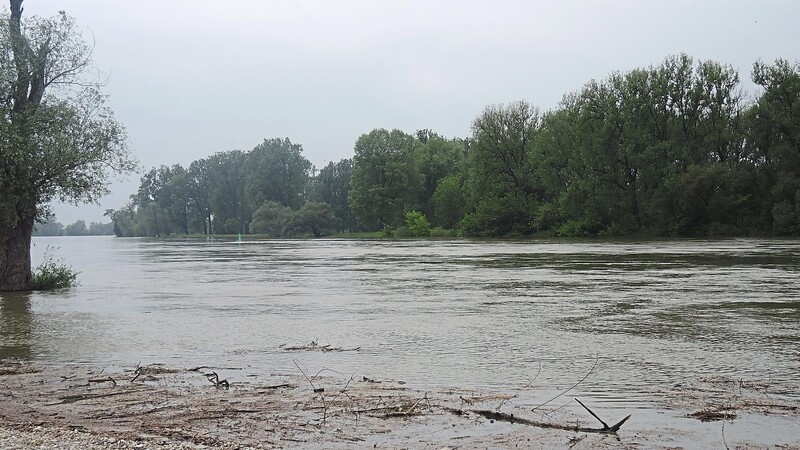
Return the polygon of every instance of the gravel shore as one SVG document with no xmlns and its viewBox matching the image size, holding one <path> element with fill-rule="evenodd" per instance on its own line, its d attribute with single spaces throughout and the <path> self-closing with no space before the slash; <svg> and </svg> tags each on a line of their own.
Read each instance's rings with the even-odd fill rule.
<svg viewBox="0 0 800 450">
<path fill-rule="evenodd" d="M 24 428 L 19 427 L 13 428 L 0 427 L 0 448 L 10 450 L 42 450 L 46 449 L 71 450 L 129 450 L 133 449 L 142 450 L 175 450 L 204 449 L 210 447 L 188 443 L 182 443 L 168 442 L 164 440 L 129 440 L 99 435 L 76 429 L 68 429 L 52 427 L 33 426 Z"/>
</svg>

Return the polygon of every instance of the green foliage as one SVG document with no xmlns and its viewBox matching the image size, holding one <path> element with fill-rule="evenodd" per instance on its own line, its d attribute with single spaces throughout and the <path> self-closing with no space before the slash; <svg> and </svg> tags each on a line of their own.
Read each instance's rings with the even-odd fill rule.
<svg viewBox="0 0 800 450">
<path fill-rule="evenodd" d="M 773 222 L 773 233 L 777 235 L 792 235 L 800 232 L 800 219 L 798 216 L 795 206 L 786 201 L 782 201 L 774 206 L 772 210 Z"/>
<path fill-rule="evenodd" d="M 415 206 L 421 180 L 417 163 L 414 159 L 415 138 L 399 130 L 376 129 L 359 137 L 355 145 L 354 167 L 351 180 L 349 205 L 362 227 L 368 230 L 377 230 L 387 225 L 396 226 L 402 224 L 404 211 Z"/>
<path fill-rule="evenodd" d="M 602 226 L 597 220 L 584 219 L 582 220 L 570 220 L 558 227 L 555 231 L 555 235 L 562 237 L 580 237 L 595 236 L 602 230 Z"/>
<path fill-rule="evenodd" d="M 244 180 L 244 190 L 247 203 L 260 205 L 267 201 L 272 201 L 289 207 L 293 209 L 299 209 L 304 203 L 312 165 L 302 154 L 302 145 L 294 144 L 287 138 L 265 140 L 250 151 L 246 156 L 246 168 L 242 168 L 242 173 Z"/>
<path fill-rule="evenodd" d="M 393 229 L 391 236 L 386 236 L 398 239 L 410 238 L 415 237 L 411 230 L 405 226 L 400 226 Z"/>
<path fill-rule="evenodd" d="M 389 225 L 384 225 L 380 232 L 381 237 L 386 237 L 390 238 L 395 236 L 396 227 Z"/>
<path fill-rule="evenodd" d="M 0 291 L 29 289 L 30 275 L 30 241 L 35 221 L 47 215 L 49 203 L 54 200 L 70 203 L 95 202 L 109 191 L 110 173 L 126 173 L 135 169 L 136 165 L 127 148 L 125 129 L 115 119 L 100 89 L 102 85 L 91 68 L 91 48 L 84 40 L 73 19 L 62 12 L 54 17 L 23 20 L 21 2 L 11 2 L 10 15 L 2 14 L 0 32 L 0 118 L 0 251 Z"/>
<path fill-rule="evenodd" d="M 317 173 L 302 155 L 302 147 L 286 139 L 268 139 L 249 152 L 221 152 L 193 163 L 187 168 L 163 166 L 146 174 L 131 204 L 112 215 L 117 235 L 161 235 L 178 233 L 259 232 L 275 236 L 318 236 L 339 231 L 369 231 L 391 237 L 453 235 L 444 229 L 457 229 L 464 236 L 525 236 L 535 234 L 567 236 L 783 234 L 800 235 L 800 65 L 778 60 L 773 64 L 755 63 L 751 77 L 764 90 L 752 104 L 745 100 L 738 73 L 731 66 L 711 61 L 696 61 L 686 55 L 674 55 L 653 66 L 615 73 L 566 94 L 559 107 L 542 115 L 536 107 L 524 101 L 486 107 L 473 121 L 471 137 L 448 140 L 428 129 L 409 134 L 399 130 L 376 129 L 357 138 L 354 158 L 329 163 Z"/>
<path fill-rule="evenodd" d="M 411 211 L 405 214 L 405 225 L 409 233 L 413 237 L 425 237 L 430 236 L 431 227 L 426 217 L 422 212 L 416 211 Z"/>
<path fill-rule="evenodd" d="M 497 196 L 487 197 L 481 200 L 474 212 L 465 215 L 461 222 L 460 229 L 465 236 L 488 237 L 496 237 L 510 235 L 518 236 L 531 234 L 533 230 L 531 224 L 533 220 L 532 214 L 536 209 L 536 202 L 531 196 L 519 193 L 512 193 L 502 197 Z"/>
<path fill-rule="evenodd" d="M 290 208 L 273 201 L 267 201 L 254 212 L 252 221 L 250 224 L 250 233 L 265 234 L 274 237 L 279 237 L 283 235 L 288 225 L 292 212 Z"/>
<path fill-rule="evenodd" d="M 33 231 L 33 236 L 61 236 L 64 232 L 64 225 L 56 221 L 54 217 L 48 217 L 44 222 L 36 224 Z"/>
<path fill-rule="evenodd" d="M 430 230 L 430 236 L 436 238 L 448 238 L 455 237 L 457 234 L 456 230 L 452 229 L 444 229 L 440 227 L 435 227 Z"/>
<path fill-rule="evenodd" d="M 318 175 L 312 182 L 312 199 L 315 201 L 326 203 L 330 206 L 337 220 L 337 231 L 352 230 L 355 224 L 354 218 L 349 206 L 348 201 L 350 189 L 350 184 L 353 168 L 353 163 L 352 159 L 344 159 L 336 163 L 331 162 L 326 166 L 320 170 Z"/>
<path fill-rule="evenodd" d="M 306 204 L 299 210 L 293 213 L 288 221 L 288 228 L 296 234 L 303 235 L 311 234 L 315 237 L 319 237 L 332 234 L 338 227 L 339 220 L 334 214 L 331 206 L 326 203 L 318 202 L 311 202 Z"/>
<path fill-rule="evenodd" d="M 84 236 L 88 234 L 88 229 L 84 220 L 78 220 L 74 223 L 66 226 L 65 231 L 66 236 Z"/>
<path fill-rule="evenodd" d="M 31 290 L 53 290 L 78 286 L 77 277 L 79 272 L 74 271 L 71 267 L 67 266 L 60 260 L 54 260 L 51 247 L 47 247 L 43 261 L 32 271 Z"/>
<path fill-rule="evenodd" d="M 443 228 L 455 229 L 464 213 L 465 205 L 465 198 L 463 190 L 463 184 L 458 175 L 449 175 L 440 180 L 431 198 L 434 212 L 435 223 Z"/>
</svg>

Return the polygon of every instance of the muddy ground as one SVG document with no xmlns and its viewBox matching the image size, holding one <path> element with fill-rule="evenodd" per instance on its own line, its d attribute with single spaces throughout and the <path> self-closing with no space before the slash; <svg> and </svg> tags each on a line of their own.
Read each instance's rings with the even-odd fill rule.
<svg viewBox="0 0 800 450">
<path fill-rule="evenodd" d="M 237 368 L 194 367 L 182 368 L 153 365 L 114 370 L 78 365 L 52 367 L 14 361 L 0 361 L 0 418 L 4 427 L 29 430 L 38 427 L 80 430 L 105 438 L 136 440 L 148 445 L 190 444 L 218 448 L 514 448 L 632 449 L 637 448 L 800 448 L 800 410 L 797 403 L 769 393 L 769 385 L 722 378 L 698 379 L 663 392 L 664 404 L 648 411 L 631 411 L 632 417 L 615 433 L 598 432 L 604 426 L 581 407 L 557 410 L 536 410 L 521 406 L 516 392 L 492 392 L 453 388 L 423 391 L 392 380 L 380 380 L 329 373 L 310 373 L 299 366 L 296 374 L 267 374 L 260 376 L 221 378 Z M 609 412 L 591 408 L 610 426 L 623 417 L 603 417 Z"/>
</svg>

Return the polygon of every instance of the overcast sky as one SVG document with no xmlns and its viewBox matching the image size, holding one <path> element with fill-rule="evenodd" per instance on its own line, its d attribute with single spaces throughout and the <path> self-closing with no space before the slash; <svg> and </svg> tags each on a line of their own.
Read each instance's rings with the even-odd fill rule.
<svg viewBox="0 0 800 450">
<path fill-rule="evenodd" d="M 118 120 L 127 127 L 130 148 L 143 167 L 188 163 L 220 151 L 249 150 L 267 138 L 286 137 L 303 146 L 305 157 L 318 167 L 352 156 L 356 138 L 378 127 L 410 132 L 427 127 L 447 137 L 469 137 L 471 122 L 487 105 L 525 100 L 545 110 L 556 108 L 563 95 L 580 89 L 589 80 L 606 78 L 610 73 L 659 64 L 666 56 L 685 52 L 697 60 L 714 60 L 737 67 L 749 93 L 755 92 L 748 76 L 756 59 L 771 63 L 777 58 L 800 61 L 800 1 L 693 0 L 409 1 L 119 0 L 25 0 L 24 15 L 50 16 L 62 9 L 75 18 L 86 38 L 95 41 L 94 58 L 96 66 L 109 80 L 105 89 Z M 58 221 L 67 224 L 79 219 L 105 222 L 104 209 L 122 207 L 137 188 L 140 174 L 131 174 L 126 181 L 115 182 L 101 206 L 55 206 Z"/>
</svg>

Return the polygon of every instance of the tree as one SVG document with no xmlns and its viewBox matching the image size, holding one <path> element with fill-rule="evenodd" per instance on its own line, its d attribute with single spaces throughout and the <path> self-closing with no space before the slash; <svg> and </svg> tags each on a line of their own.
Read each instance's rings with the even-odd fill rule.
<svg viewBox="0 0 800 450">
<path fill-rule="evenodd" d="M 338 231 L 348 230 L 352 230 L 354 221 L 352 212 L 348 203 L 350 184 L 353 168 L 353 159 L 343 159 L 336 163 L 331 162 L 320 170 L 314 181 L 314 188 L 313 201 L 318 201 L 329 204 L 338 221 Z"/>
<path fill-rule="evenodd" d="M 386 225 L 397 226 L 402 224 L 404 212 L 416 205 L 420 190 L 420 182 L 419 171 L 414 156 L 416 141 L 414 137 L 399 130 L 375 129 L 369 133 L 360 136 L 355 145 L 355 153 L 351 181 L 349 203 L 352 210 L 362 226 L 371 231 L 378 230 Z"/>
<path fill-rule="evenodd" d="M 98 82 L 92 82 L 86 75 L 91 63 L 91 52 L 71 18 L 63 12 L 52 18 L 22 20 L 22 0 L 10 0 L 10 14 L 1 21 L 8 26 L 0 27 L 0 193 L 0 291 L 28 290 L 31 286 L 31 265 L 30 248 L 32 231 L 36 220 L 46 217 L 47 204 L 54 199 L 74 203 L 94 202 L 108 192 L 108 169 L 119 174 L 136 168 L 127 149 L 124 128 L 115 120 L 112 111 L 104 105 L 105 98 L 100 92 Z"/>
<path fill-rule="evenodd" d="M 72 224 L 67 225 L 64 231 L 65 235 L 70 236 L 84 236 L 88 234 L 88 229 L 84 220 L 78 220 Z"/>
<path fill-rule="evenodd" d="M 292 213 L 291 208 L 274 201 L 267 201 L 253 213 L 253 219 L 250 224 L 250 233 L 266 234 L 272 237 L 281 237 L 285 232 L 288 221 Z"/>
<path fill-rule="evenodd" d="M 435 224 L 447 229 L 455 229 L 463 215 L 464 211 L 464 197 L 462 183 L 460 179 L 457 175 L 450 175 L 440 180 L 432 197 L 432 202 L 434 213 Z"/>
<path fill-rule="evenodd" d="M 61 223 L 56 221 L 54 217 L 49 217 L 46 221 L 36 224 L 34 228 L 33 235 L 36 236 L 61 236 L 64 231 L 64 225 Z"/>
<path fill-rule="evenodd" d="M 309 202 L 297 211 L 292 214 L 288 221 L 287 228 L 296 233 L 304 234 L 309 233 L 318 238 L 324 234 L 329 234 L 338 228 L 338 220 L 334 214 L 332 208 L 327 203 L 317 202 Z"/>
<path fill-rule="evenodd" d="M 456 140 L 447 140 L 427 130 L 417 131 L 417 135 L 425 138 L 420 140 L 421 144 L 416 147 L 415 157 L 420 171 L 421 185 L 419 203 L 421 211 L 427 216 L 434 216 L 433 197 L 440 181 L 445 177 L 456 174 L 461 168 L 464 155 L 464 144 Z"/>
<path fill-rule="evenodd" d="M 534 177 L 534 165 L 531 157 L 533 143 L 541 125 L 541 116 L 537 108 L 523 101 L 505 105 L 488 106 L 473 122 L 473 141 L 470 152 L 469 204 L 474 211 L 466 215 L 461 224 L 464 232 L 470 235 L 496 236 L 510 233 L 529 234 L 532 215 L 536 208 L 539 186 Z"/>
<path fill-rule="evenodd" d="M 213 217 L 212 228 L 215 233 L 226 233 L 231 234 L 247 232 L 252 213 L 250 207 L 245 198 L 245 177 L 247 172 L 246 163 L 247 154 L 238 150 L 224 152 L 219 152 L 206 159 L 204 164 L 207 178 L 207 187 L 209 194 L 209 202 Z"/>
<path fill-rule="evenodd" d="M 794 205 L 800 205 L 800 63 L 790 64 L 787 60 L 778 59 L 772 66 L 759 62 L 755 64 L 752 73 L 753 81 L 762 87 L 764 91 L 754 108 L 749 139 L 754 159 L 761 171 L 762 183 L 768 190 L 762 203 L 762 214 L 768 216 L 776 234 L 790 234 L 800 232 L 800 211 Z"/>
<path fill-rule="evenodd" d="M 245 193 L 247 202 L 251 205 L 260 205 L 267 201 L 274 201 L 294 209 L 300 208 L 305 200 L 304 195 L 309 182 L 309 178 L 312 165 L 302 154 L 302 145 L 294 144 L 287 138 L 265 140 L 247 154 L 247 167 L 245 185 Z"/>
</svg>

